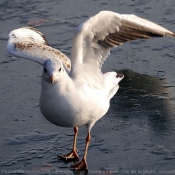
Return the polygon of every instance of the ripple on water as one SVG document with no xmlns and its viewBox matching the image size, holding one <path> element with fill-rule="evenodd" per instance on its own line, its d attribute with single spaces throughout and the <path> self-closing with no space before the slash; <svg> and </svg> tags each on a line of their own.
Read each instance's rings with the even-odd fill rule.
<svg viewBox="0 0 175 175">
<path fill-rule="evenodd" d="M 166 154 L 170 153 L 170 150 L 166 149 L 164 146 L 160 145 L 156 146 L 151 152 L 153 154 L 159 155 Z"/>
<path fill-rule="evenodd" d="M 58 162 L 56 153 L 61 150 L 64 146 L 62 145 L 65 143 L 60 142 L 60 137 L 56 134 L 45 135 L 33 134 L 34 135 L 22 136 L 23 135 L 18 136 L 13 139 L 7 139 L 7 144 L 10 145 L 14 146 L 15 145 L 19 145 L 24 144 L 23 149 L 21 149 L 17 148 L 17 155 L 13 157 L 9 157 L 6 161 L 0 163 L 0 166 L 3 167 L 7 167 L 15 165 L 20 167 L 29 165 L 34 162 L 40 162 L 39 164 L 41 164 L 42 163 L 36 159 L 40 159 L 43 158 L 47 160 L 47 162 L 52 163 L 52 164 Z M 27 145 L 30 141 L 30 143 L 37 140 L 40 140 L 42 142 L 39 142 L 40 144 L 34 147 L 35 146 L 24 146 Z"/>
<path fill-rule="evenodd" d="M 175 159 L 175 152 L 170 152 L 172 153 L 167 154 L 165 158 L 163 159 L 167 160 L 171 160 Z"/>
<path fill-rule="evenodd" d="M 47 140 L 55 138 L 55 137 L 59 135 L 56 133 L 55 133 L 50 135 L 44 134 L 39 134 L 23 135 L 18 135 L 14 138 L 10 138 L 6 139 L 8 145 L 15 145 L 24 144 L 28 143 L 32 141 L 36 141 Z"/>
</svg>

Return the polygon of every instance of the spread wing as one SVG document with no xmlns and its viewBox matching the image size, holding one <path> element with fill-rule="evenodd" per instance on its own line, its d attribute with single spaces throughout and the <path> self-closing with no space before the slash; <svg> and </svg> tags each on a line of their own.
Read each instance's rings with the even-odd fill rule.
<svg viewBox="0 0 175 175">
<path fill-rule="evenodd" d="M 135 40 L 143 38 L 148 39 L 154 37 L 162 37 L 164 36 L 175 37 L 174 33 L 152 22 L 134 15 L 119 14 L 109 11 L 101 11 L 96 15 L 92 17 L 82 24 L 76 28 L 73 41 L 72 52 L 72 66 L 70 74 L 74 77 L 85 77 L 87 81 L 96 82 L 94 83 L 100 82 L 99 83 L 103 82 L 104 77 L 101 71 L 102 64 L 110 53 L 110 49 L 113 47 L 116 47 L 128 41 Z"/>
<path fill-rule="evenodd" d="M 12 31 L 10 32 L 8 41 L 7 46 L 7 51 L 13 55 L 23 57 L 31 60 L 43 65 L 46 60 L 50 58 L 60 59 L 63 63 L 65 67 L 69 70 L 70 70 L 71 66 L 71 62 L 69 58 L 61 52 L 60 51 L 49 46 L 48 42 L 46 38 L 41 32 L 34 28 L 30 27 L 24 27 Z"/>
</svg>

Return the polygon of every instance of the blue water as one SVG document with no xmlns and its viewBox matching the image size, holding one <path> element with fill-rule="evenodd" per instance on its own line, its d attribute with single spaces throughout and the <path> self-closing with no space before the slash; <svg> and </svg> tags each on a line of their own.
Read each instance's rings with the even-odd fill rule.
<svg viewBox="0 0 175 175">
<path fill-rule="evenodd" d="M 70 163 L 66 163 L 56 159 L 57 155 L 61 153 L 66 153 L 71 149 L 73 136 L 73 129 L 57 127 L 47 121 L 41 114 L 38 105 L 40 90 L 40 82 L 42 67 L 36 63 L 9 55 L 6 50 L 6 46 L 8 34 L 11 30 L 24 26 L 32 26 L 37 28 L 43 32 L 49 41 L 50 45 L 60 50 L 70 57 L 71 44 L 74 28 L 88 18 L 101 10 L 109 10 L 121 13 L 133 13 L 156 22 L 175 32 L 175 0 L 113 0 L 109 1 L 101 0 L 87 1 L 63 0 L 58 1 L 38 0 L 32 1 L 26 0 L 22 1 L 16 0 L 1 0 L 0 3 L 0 72 L 0 168 L 1 174 L 13 172 L 33 174 L 55 174 L 53 173 L 73 174 L 69 169 Z M 175 52 L 174 47 L 175 43 L 175 39 L 166 37 L 149 40 L 141 40 L 131 42 L 112 50 L 109 58 L 105 63 L 103 67 L 104 72 L 114 70 L 125 73 L 125 78 L 120 84 L 120 90 L 111 101 L 111 107 L 107 114 L 99 121 L 95 125 L 92 130 L 92 140 L 90 144 L 88 155 L 89 174 L 109 174 L 111 171 L 114 174 L 138 174 L 169 174 L 175 170 L 175 107 Z M 86 127 L 80 127 L 77 144 L 79 155 L 82 157 L 85 145 Z"/>
</svg>

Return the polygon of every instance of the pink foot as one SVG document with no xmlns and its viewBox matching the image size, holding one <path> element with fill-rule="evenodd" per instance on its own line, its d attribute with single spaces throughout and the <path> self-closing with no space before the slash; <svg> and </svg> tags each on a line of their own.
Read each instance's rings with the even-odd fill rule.
<svg viewBox="0 0 175 175">
<path fill-rule="evenodd" d="M 87 171 L 88 170 L 88 166 L 86 160 L 85 159 L 81 159 L 83 160 L 78 163 L 70 166 L 72 168 L 75 170 L 79 170 L 77 171 L 82 170 L 86 170 Z"/>
</svg>

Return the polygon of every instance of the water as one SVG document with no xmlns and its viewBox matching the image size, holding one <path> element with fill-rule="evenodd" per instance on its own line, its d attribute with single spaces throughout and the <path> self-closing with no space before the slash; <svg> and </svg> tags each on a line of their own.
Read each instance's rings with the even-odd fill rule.
<svg viewBox="0 0 175 175">
<path fill-rule="evenodd" d="M 24 59 L 11 56 L 6 52 L 6 46 L 8 33 L 13 29 L 28 25 L 35 27 L 43 32 L 52 46 L 59 49 L 68 56 L 70 56 L 71 43 L 74 30 L 76 26 L 101 10 L 110 10 L 121 13 L 134 13 L 140 16 L 154 21 L 170 29 L 175 31 L 175 0 L 136 0 L 130 1 L 126 0 L 114 1 L 96 0 L 92 1 L 68 0 L 57 1 L 37 0 L 33 1 L 5 0 L 1 0 L 0 5 L 0 48 L 1 52 L 0 59 L 0 109 L 1 113 L 0 122 L 0 167 L 2 175 L 8 172 L 18 171 L 18 173 L 39 174 L 55 174 L 53 173 L 73 174 L 69 169 L 70 163 L 65 163 L 56 159 L 57 155 L 61 153 L 66 153 L 71 149 L 73 136 L 73 129 L 57 127 L 48 122 L 41 114 L 38 105 L 40 90 L 40 79 L 42 67 L 35 63 Z M 99 121 L 95 125 L 92 130 L 92 140 L 89 149 L 88 156 L 89 174 L 107 174 L 111 173 L 116 174 L 152 174 L 175 174 L 175 147 L 174 149 L 175 141 L 174 137 L 175 133 L 175 71 L 174 67 L 175 59 L 174 46 L 175 40 L 171 38 L 158 38 L 151 40 L 144 40 L 134 41 L 112 50 L 110 57 L 105 63 L 103 67 L 103 72 L 114 70 L 125 73 L 125 78 L 120 84 L 120 90 L 111 101 L 111 107 L 107 114 Z M 82 157 L 85 145 L 86 127 L 81 127 L 79 131 L 78 140 L 78 145 L 79 155 Z"/>
</svg>

